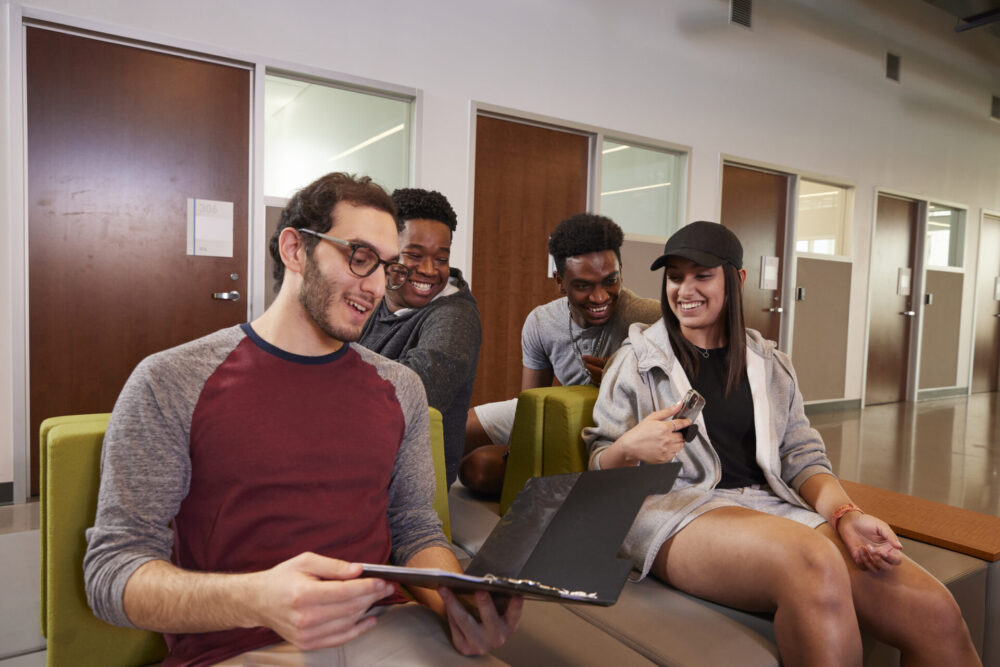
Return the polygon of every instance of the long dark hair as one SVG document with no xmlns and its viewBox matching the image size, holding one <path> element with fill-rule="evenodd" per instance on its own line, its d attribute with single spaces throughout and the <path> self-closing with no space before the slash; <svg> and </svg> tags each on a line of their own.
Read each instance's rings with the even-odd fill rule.
<svg viewBox="0 0 1000 667">
<path fill-rule="evenodd" d="M 721 316 L 725 318 L 725 331 L 727 352 L 726 359 L 726 377 L 724 394 L 727 395 L 740 384 L 745 369 L 746 357 L 746 330 L 742 304 L 742 285 L 737 268 L 729 264 L 722 265 L 725 284 L 726 304 Z M 681 331 L 679 322 L 670 307 L 666 295 L 667 273 L 665 269 L 661 289 L 661 310 L 672 348 L 689 378 L 695 378 L 698 372 L 700 355 L 693 344 L 684 337 Z"/>
</svg>

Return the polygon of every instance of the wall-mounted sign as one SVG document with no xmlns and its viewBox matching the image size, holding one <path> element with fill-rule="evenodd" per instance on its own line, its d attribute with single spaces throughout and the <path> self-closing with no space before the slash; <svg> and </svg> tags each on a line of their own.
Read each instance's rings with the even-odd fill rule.
<svg viewBox="0 0 1000 667">
<path fill-rule="evenodd" d="M 233 203 L 229 202 L 187 198 L 187 242 L 186 251 L 188 255 L 223 257 L 233 257 Z"/>
<path fill-rule="evenodd" d="M 760 289 L 767 290 L 774 290 L 778 289 L 778 274 L 780 258 L 772 256 L 761 256 Z"/>
<path fill-rule="evenodd" d="M 901 267 L 898 269 L 897 288 L 897 295 L 902 296 L 909 296 L 911 293 L 911 282 L 912 270 L 907 267 Z"/>
<path fill-rule="evenodd" d="M 1000 275 L 995 278 L 994 294 L 994 298 L 996 301 L 1000 301 Z"/>
</svg>

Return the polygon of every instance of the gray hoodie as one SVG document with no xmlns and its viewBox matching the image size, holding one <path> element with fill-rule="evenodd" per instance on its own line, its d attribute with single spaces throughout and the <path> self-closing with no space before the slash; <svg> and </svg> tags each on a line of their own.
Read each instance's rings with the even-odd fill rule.
<svg viewBox="0 0 1000 667">
<path fill-rule="evenodd" d="M 787 355 L 777 350 L 774 342 L 763 339 L 758 331 L 747 329 L 747 373 L 752 396 L 757 448 L 756 459 L 774 493 L 787 502 L 797 506 L 812 509 L 797 493 L 803 482 L 816 473 L 833 473 L 821 437 L 809 424 L 791 363 Z M 632 324 L 628 339 L 605 371 L 594 411 L 595 426 L 584 429 L 583 437 L 590 450 L 590 469 L 600 469 L 599 455 L 648 413 L 674 405 L 690 387 L 690 382 L 671 347 L 663 319 L 652 325 Z M 721 463 L 708 438 L 703 416 L 698 416 L 699 434 L 673 459 L 683 466 L 671 493 L 648 497 L 623 545 L 623 550 L 645 577 L 661 545 L 679 530 L 686 516 L 712 498 L 711 492 L 721 479 Z"/>
</svg>

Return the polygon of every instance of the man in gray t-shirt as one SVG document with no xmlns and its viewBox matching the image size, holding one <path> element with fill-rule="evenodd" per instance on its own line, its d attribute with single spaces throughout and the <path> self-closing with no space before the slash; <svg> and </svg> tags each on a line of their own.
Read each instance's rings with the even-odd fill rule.
<svg viewBox="0 0 1000 667">
<path fill-rule="evenodd" d="M 522 363 L 525 370 L 534 370 L 543 375 L 550 373 L 563 385 L 599 384 L 603 367 L 598 361 L 587 362 L 588 357 L 603 361 L 612 355 L 626 338 L 629 325 L 633 322 L 653 323 L 662 316 L 660 304 L 654 300 L 639 297 L 626 288 L 620 287 L 610 320 L 602 325 L 581 326 L 572 315 L 573 311 L 568 296 L 560 298 L 533 309 L 526 319 L 522 331 Z M 536 386 L 551 386 L 550 377 L 548 382 Z"/>
<path fill-rule="evenodd" d="M 662 316 L 659 300 L 641 298 L 622 287 L 620 250 L 624 237 L 622 230 L 610 218 L 591 214 L 577 214 L 561 222 L 549 238 L 549 251 L 555 261 L 554 277 L 564 296 L 534 309 L 526 319 L 522 331 L 522 390 L 552 385 L 553 378 L 563 385 L 600 384 L 605 362 L 626 339 L 628 326 L 634 322 L 653 323 Z M 465 486 L 484 493 L 498 494 L 502 485 L 506 449 L 514 419 L 517 398 L 476 406 L 469 411 L 466 427 L 466 454 L 459 476 Z"/>
</svg>

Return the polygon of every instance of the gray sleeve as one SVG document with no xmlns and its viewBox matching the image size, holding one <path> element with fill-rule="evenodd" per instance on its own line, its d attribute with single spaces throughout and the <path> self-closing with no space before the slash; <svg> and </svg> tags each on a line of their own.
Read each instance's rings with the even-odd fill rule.
<svg viewBox="0 0 1000 667">
<path fill-rule="evenodd" d="M 542 340 L 540 319 L 541 315 L 541 307 L 537 307 L 531 311 L 525 321 L 521 332 L 522 363 L 524 367 L 535 370 L 545 370 L 553 367 Z"/>
<path fill-rule="evenodd" d="M 613 358 L 605 370 L 593 412 L 594 426 L 584 428 L 582 434 L 583 439 L 589 451 L 589 469 L 593 470 L 600 469 L 599 455 L 627 431 L 635 426 L 641 418 L 639 402 L 635 391 L 642 386 L 638 378 L 637 363 L 635 355 L 630 348 L 622 348 Z"/>
<path fill-rule="evenodd" d="M 380 366 L 379 372 L 393 383 L 404 415 L 405 432 L 397 454 L 389 488 L 388 511 L 392 545 L 391 562 L 401 565 L 407 563 L 419 551 L 432 546 L 449 547 L 433 504 L 436 485 L 436 480 L 430 444 L 428 407 L 422 382 L 415 372 L 394 362 L 380 358 L 375 363 Z"/>
<path fill-rule="evenodd" d="M 779 449 L 782 479 L 797 492 L 806 479 L 817 473 L 833 473 L 821 436 L 810 424 L 805 414 L 803 400 L 797 384 L 797 379 L 790 361 L 785 354 L 775 350 L 774 377 L 771 382 L 772 390 L 771 394 L 772 410 L 775 416 L 775 425 L 780 442 Z"/>
<path fill-rule="evenodd" d="M 168 397 L 158 395 L 151 362 L 147 359 L 136 368 L 117 400 L 104 440 L 101 465 L 101 482 L 94 526 L 85 532 L 88 545 L 84 560 L 85 587 L 90 606 L 98 617 L 114 625 L 132 627 L 123 607 L 123 594 L 127 581 L 138 567 L 153 559 L 170 560 L 173 538 L 170 524 L 187 492 L 190 478 L 190 461 L 188 451 L 188 422 L 175 414 Z"/>
<path fill-rule="evenodd" d="M 481 341 L 481 325 L 478 311 L 471 301 L 458 297 L 448 297 L 448 303 L 434 309 L 426 318 L 420 326 L 419 342 L 400 356 L 397 361 L 412 369 L 420 376 L 426 391 L 428 404 L 444 412 L 451 405 L 457 393 L 475 373 Z"/>
<path fill-rule="evenodd" d="M 86 531 L 87 548 L 83 563 L 86 595 L 95 615 L 111 624 L 132 627 L 124 611 L 123 594 L 128 580 L 135 570 L 150 560 L 170 560 L 173 544 L 173 532 L 170 525 L 188 491 L 190 476 L 189 440 L 191 415 L 206 380 L 244 336 L 238 327 L 232 327 L 176 348 L 158 353 L 142 361 L 133 372 L 116 401 L 103 443 L 101 465 L 101 480 L 94 526 Z"/>
</svg>

